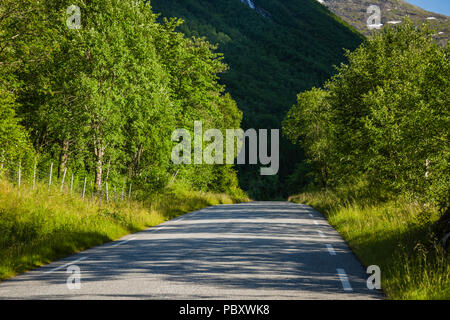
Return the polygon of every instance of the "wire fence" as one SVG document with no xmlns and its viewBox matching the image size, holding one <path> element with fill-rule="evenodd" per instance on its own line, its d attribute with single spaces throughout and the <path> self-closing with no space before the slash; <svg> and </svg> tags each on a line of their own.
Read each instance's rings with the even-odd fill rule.
<svg viewBox="0 0 450 320">
<path fill-rule="evenodd" d="M 108 173 L 105 180 L 98 187 L 94 178 L 90 175 L 79 176 L 65 166 L 63 170 L 54 167 L 54 162 L 50 162 L 47 170 L 38 169 L 37 160 L 32 167 L 23 165 L 21 161 L 7 161 L 4 156 L 0 156 L 0 179 L 7 180 L 18 188 L 19 196 L 21 191 L 28 190 L 37 191 L 41 188 L 45 188 L 50 192 L 57 192 L 61 194 L 79 195 L 83 199 L 102 202 L 123 201 L 128 200 L 132 198 L 132 182 L 124 179 L 122 183 L 111 183 L 108 179 Z"/>
</svg>

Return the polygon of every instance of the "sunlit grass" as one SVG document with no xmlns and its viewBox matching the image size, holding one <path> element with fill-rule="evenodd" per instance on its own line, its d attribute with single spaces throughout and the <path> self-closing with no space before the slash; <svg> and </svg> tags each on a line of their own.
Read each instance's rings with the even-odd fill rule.
<svg viewBox="0 0 450 320">
<path fill-rule="evenodd" d="M 92 201 L 87 198 L 83 200 L 78 193 L 73 195 L 59 192 L 58 188 L 53 188 L 49 191 L 47 186 L 43 184 L 38 186 L 34 192 L 30 186 L 22 186 L 19 194 L 18 188 L 3 180 L 0 184 L 0 280 L 8 278 L 37 266 L 42 265 L 63 257 L 109 241 L 115 240 L 127 234 L 139 231 L 151 226 L 157 225 L 165 221 L 187 212 L 203 208 L 207 206 L 238 201 L 246 201 L 246 198 L 234 199 L 225 194 L 218 194 L 193 191 L 188 191 L 180 187 L 169 189 L 161 194 L 154 195 L 142 202 L 134 201 L 103 201 L 100 206 L 97 201 Z"/>
<path fill-rule="evenodd" d="M 312 192 L 290 197 L 291 201 L 308 204 L 320 211 L 327 217 L 330 223 L 343 237 L 360 260 L 365 266 L 374 265 L 380 266 L 382 274 L 382 288 L 389 299 L 450 299 L 450 260 L 442 251 L 430 231 L 434 222 L 439 218 L 437 212 L 431 211 L 424 211 L 421 206 L 402 200 L 395 201 L 377 202 L 349 197 L 338 192 Z"/>
</svg>

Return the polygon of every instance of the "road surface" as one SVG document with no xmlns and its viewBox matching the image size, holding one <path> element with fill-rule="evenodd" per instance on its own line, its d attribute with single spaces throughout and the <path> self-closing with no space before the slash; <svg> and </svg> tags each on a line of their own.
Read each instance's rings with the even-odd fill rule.
<svg viewBox="0 0 450 320">
<path fill-rule="evenodd" d="M 0 299 L 237 299 L 383 299 L 382 293 L 367 289 L 366 280 L 369 276 L 338 233 L 332 228 L 321 214 L 308 206 L 284 202 L 251 202 L 234 205 L 218 205 L 184 215 L 178 218 L 148 229 L 82 252 L 33 270 L 0 283 Z M 79 270 L 79 289 L 77 285 L 77 270 Z"/>
</svg>

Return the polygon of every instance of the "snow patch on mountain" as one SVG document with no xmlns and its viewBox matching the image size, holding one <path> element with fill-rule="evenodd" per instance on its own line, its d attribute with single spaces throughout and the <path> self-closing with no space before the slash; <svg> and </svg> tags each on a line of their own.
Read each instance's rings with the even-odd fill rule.
<svg viewBox="0 0 450 320">
<path fill-rule="evenodd" d="M 240 0 L 241 2 L 247 4 L 251 9 L 255 9 L 256 7 L 252 0 Z"/>
<path fill-rule="evenodd" d="M 256 6 L 254 2 L 251 0 L 239 0 L 243 3 L 248 5 L 249 7 L 257 12 L 265 18 L 270 18 L 270 14 L 264 10 Z"/>
</svg>

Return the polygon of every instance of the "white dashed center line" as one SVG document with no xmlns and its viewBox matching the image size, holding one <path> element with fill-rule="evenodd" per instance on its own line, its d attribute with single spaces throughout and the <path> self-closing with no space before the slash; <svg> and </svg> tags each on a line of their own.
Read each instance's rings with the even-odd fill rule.
<svg viewBox="0 0 450 320">
<path fill-rule="evenodd" d="M 349 282 L 348 277 L 344 269 L 340 268 L 339 268 L 337 269 L 336 269 L 341 282 L 343 287 L 344 291 L 353 291 L 353 290 Z"/>
<path fill-rule="evenodd" d="M 336 255 L 336 253 L 332 245 L 330 244 L 326 244 L 326 246 L 330 255 Z"/>
</svg>

